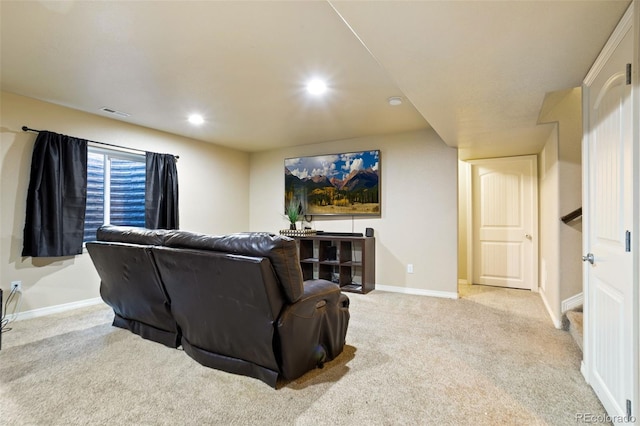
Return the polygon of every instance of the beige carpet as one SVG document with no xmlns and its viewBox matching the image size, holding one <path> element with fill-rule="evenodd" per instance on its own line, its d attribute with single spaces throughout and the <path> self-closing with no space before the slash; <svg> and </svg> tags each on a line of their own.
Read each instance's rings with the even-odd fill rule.
<svg viewBox="0 0 640 426">
<path fill-rule="evenodd" d="M 416 424 L 471 425 L 522 424 L 575 425 L 577 413 L 604 414 L 604 410 L 579 372 L 581 354 L 568 332 L 554 329 L 537 295 L 526 291 L 469 286 L 462 288 L 462 300 L 450 300 L 375 291 L 367 295 L 351 295 L 351 319 L 345 352 L 331 363 L 275 390 L 257 380 L 202 367 L 181 351 L 167 348 L 111 326 L 112 312 L 103 305 L 42 318 L 13 322 L 13 330 L 3 336 L 0 354 L 0 425 L 258 425 L 262 424 L 331 425 L 401 425 Z"/>
</svg>

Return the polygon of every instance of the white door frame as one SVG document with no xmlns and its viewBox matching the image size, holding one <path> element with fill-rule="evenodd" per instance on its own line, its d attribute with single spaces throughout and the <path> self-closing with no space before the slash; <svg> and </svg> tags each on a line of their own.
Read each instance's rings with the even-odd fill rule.
<svg viewBox="0 0 640 426">
<path fill-rule="evenodd" d="M 464 160 L 467 168 L 466 180 L 467 190 L 467 215 L 466 219 L 467 223 L 467 280 L 468 284 L 473 284 L 473 254 L 473 238 L 474 234 L 473 225 L 473 187 L 472 180 L 473 166 L 511 158 L 532 158 L 534 162 L 534 170 L 537 174 L 537 155 L 526 155 L 524 156 L 502 157 L 484 159 Z M 535 246 L 533 252 L 534 260 L 533 277 L 530 291 L 538 293 L 539 289 L 539 224 L 538 199 L 539 195 L 537 181 L 538 177 L 536 175 L 536 190 L 533 202 L 535 215 L 532 233 Z"/>
<path fill-rule="evenodd" d="M 473 237 L 472 228 L 473 224 L 472 207 L 472 165 L 469 160 L 460 160 L 458 164 L 464 169 L 464 181 L 459 183 L 459 187 L 464 188 L 464 194 L 466 206 L 466 211 L 458 213 L 462 215 L 462 220 L 464 220 L 466 228 L 465 242 L 466 258 L 466 275 L 465 280 L 468 285 L 473 285 Z"/>
</svg>

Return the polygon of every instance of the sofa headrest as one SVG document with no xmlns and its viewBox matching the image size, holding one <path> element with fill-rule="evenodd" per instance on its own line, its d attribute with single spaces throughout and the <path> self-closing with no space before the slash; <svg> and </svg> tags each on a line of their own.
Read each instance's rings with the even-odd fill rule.
<svg viewBox="0 0 640 426">
<path fill-rule="evenodd" d="M 168 230 L 160 229 L 155 230 L 136 227 L 108 225 L 104 225 L 97 229 L 97 241 L 116 242 L 146 245 L 163 245 L 166 238 L 172 231 Z"/>
<path fill-rule="evenodd" d="M 299 264 L 297 246 L 295 240 L 287 237 L 265 233 L 240 233 L 218 236 L 213 236 L 185 231 L 171 231 L 165 240 L 163 245 L 167 247 L 218 251 L 227 253 L 263 257 L 268 258 L 271 263 L 287 297 L 292 303 L 297 301 L 302 295 L 304 290 L 302 273 Z"/>
</svg>

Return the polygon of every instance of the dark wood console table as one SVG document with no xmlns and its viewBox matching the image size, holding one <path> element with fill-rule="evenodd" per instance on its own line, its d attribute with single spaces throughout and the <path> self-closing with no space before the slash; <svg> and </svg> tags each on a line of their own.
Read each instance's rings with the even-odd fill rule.
<svg viewBox="0 0 640 426">
<path fill-rule="evenodd" d="M 361 293 L 367 293 L 375 289 L 375 237 L 336 236 L 322 235 L 305 236 L 295 237 L 298 243 L 300 262 L 304 280 L 315 279 L 325 279 L 340 285 L 342 291 Z"/>
</svg>

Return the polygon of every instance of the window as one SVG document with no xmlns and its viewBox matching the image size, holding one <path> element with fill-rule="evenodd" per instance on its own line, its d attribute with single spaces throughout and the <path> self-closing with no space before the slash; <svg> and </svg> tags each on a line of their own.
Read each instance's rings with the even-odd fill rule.
<svg viewBox="0 0 640 426">
<path fill-rule="evenodd" d="M 134 226 L 145 227 L 145 190 L 146 160 L 144 155 L 134 154 L 89 146 L 88 151 L 87 196 L 84 230 L 84 242 L 95 240 L 97 229 L 104 224 Z"/>
</svg>

